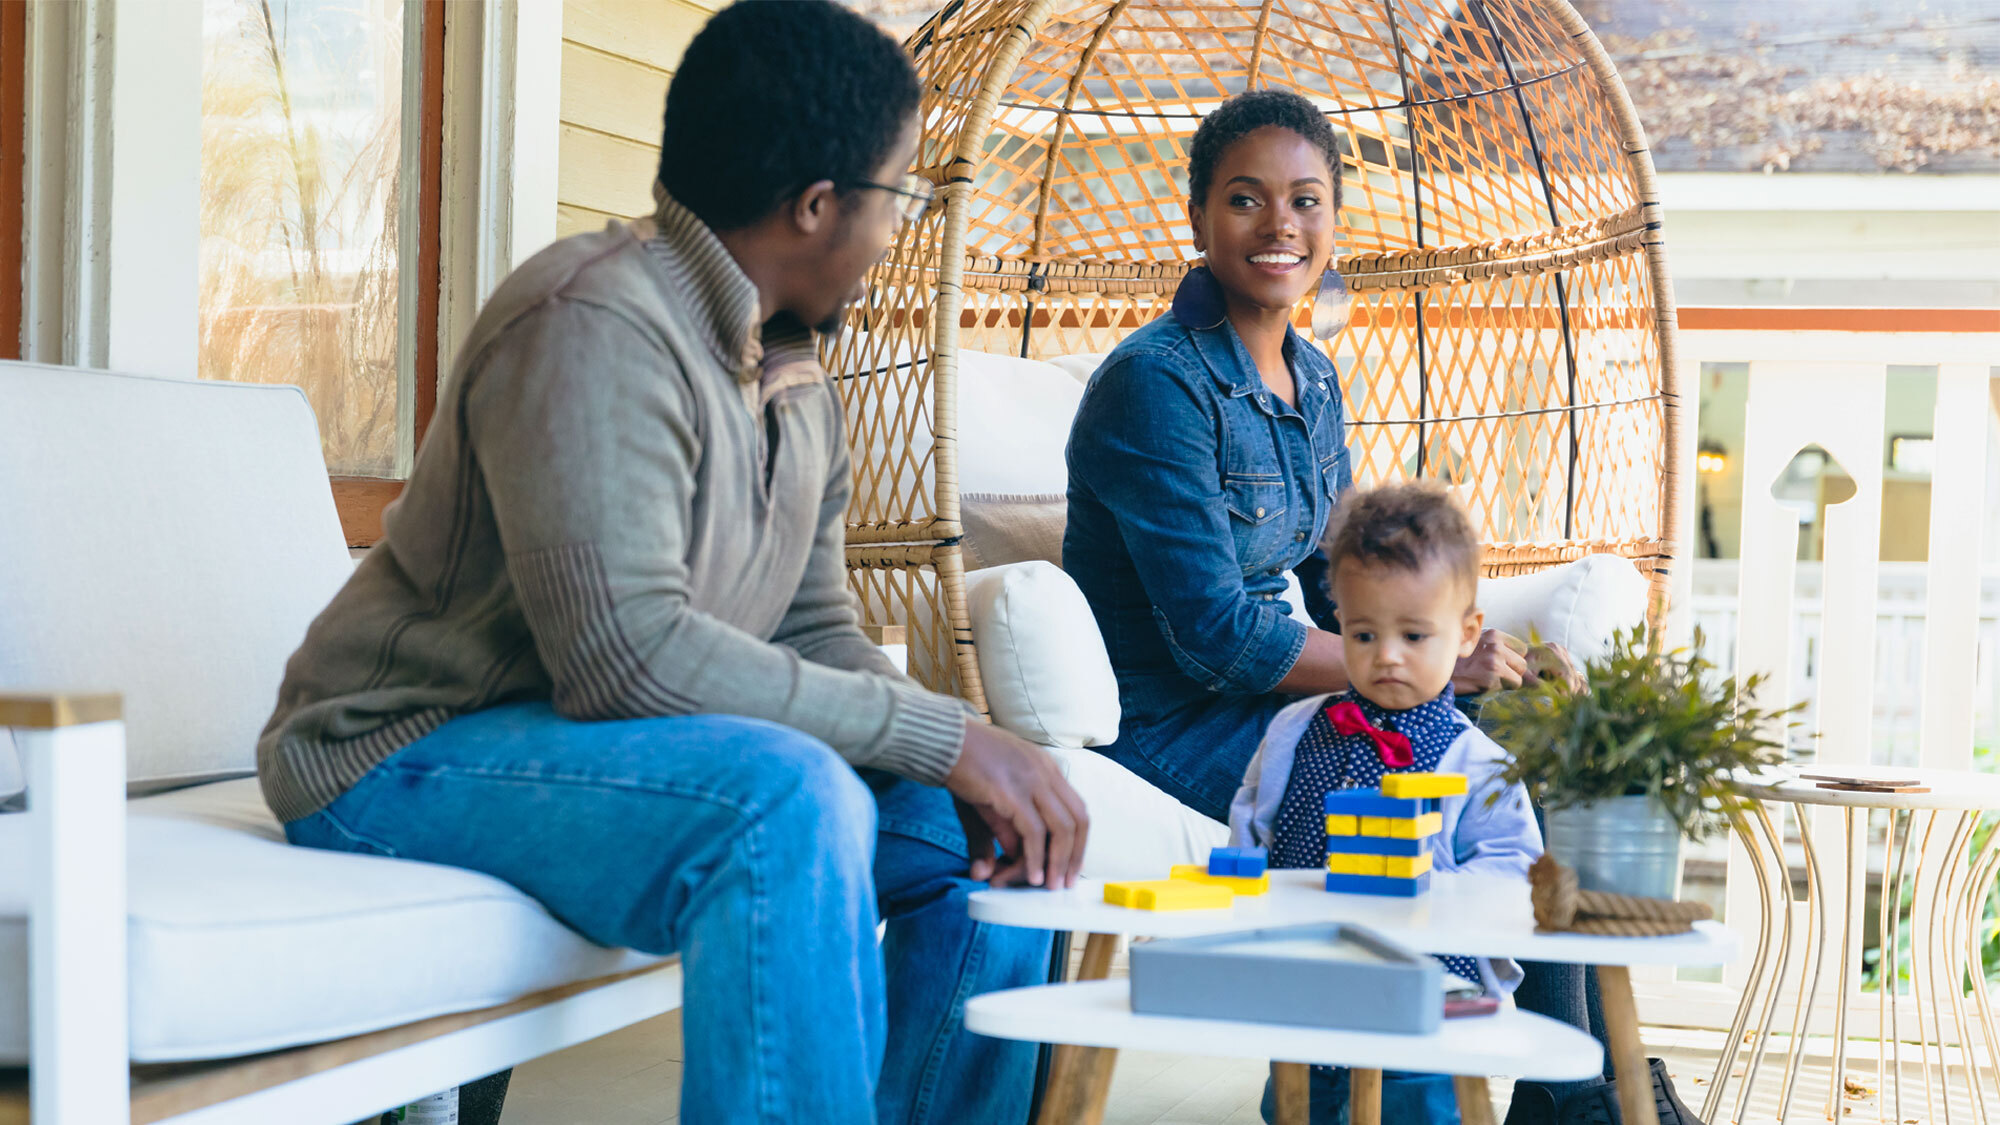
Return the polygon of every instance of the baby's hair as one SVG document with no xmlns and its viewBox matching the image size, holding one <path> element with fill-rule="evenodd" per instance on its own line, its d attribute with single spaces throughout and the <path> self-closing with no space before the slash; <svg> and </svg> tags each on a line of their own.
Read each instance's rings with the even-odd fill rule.
<svg viewBox="0 0 2000 1125">
<path fill-rule="evenodd" d="M 1324 543 L 1329 584 L 1344 560 L 1352 560 L 1368 567 L 1386 567 L 1414 573 L 1438 562 L 1472 594 L 1477 590 L 1480 548 L 1467 515 L 1444 487 L 1429 481 L 1412 480 L 1351 492 L 1334 513 Z"/>
</svg>

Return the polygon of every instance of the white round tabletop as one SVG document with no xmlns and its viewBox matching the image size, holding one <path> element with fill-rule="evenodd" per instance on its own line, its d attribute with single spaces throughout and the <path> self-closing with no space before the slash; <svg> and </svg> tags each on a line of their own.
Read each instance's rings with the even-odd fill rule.
<svg viewBox="0 0 2000 1125">
<path fill-rule="evenodd" d="M 1613 966 L 1722 964 L 1738 955 L 1737 935 L 1713 922 L 1698 923 L 1691 933 L 1660 937 L 1629 938 L 1536 932 L 1528 888 L 1524 881 L 1488 875 L 1435 872 L 1429 893 L 1412 899 L 1326 892 L 1322 872 L 1310 870 L 1271 871 L 1271 889 L 1262 896 L 1237 896 L 1231 907 L 1197 911 L 1149 911 L 1105 904 L 1102 883 L 1087 879 L 1064 891 L 1019 888 L 982 890 L 970 896 L 970 916 L 979 921 L 1030 928 L 1157 937 L 1177 937 L 1318 922 L 1349 922 L 1368 927 L 1389 940 L 1418 952 Z"/>
<path fill-rule="evenodd" d="M 1896 809 L 1983 811 L 2000 809 L 2000 775 L 1968 771 L 1904 767 L 1846 765 L 1801 768 L 1796 772 L 1834 774 L 1862 779 L 1913 780 L 1929 791 L 1920 793 L 1873 793 L 1820 788 L 1814 779 L 1788 777 L 1772 781 L 1768 775 L 1744 779 L 1746 792 L 1757 799 L 1807 805 Z"/>
<path fill-rule="evenodd" d="M 1383 1069 L 1480 1076 L 1498 1075 L 1553 1081 L 1583 1080 L 1600 1074 L 1603 1058 L 1599 1044 L 1586 1033 L 1550 1019 L 1508 1007 L 1491 1015 L 1444 1020 L 1435 1034 L 1417 1035 L 1335 1030 L 1261 1023 L 1136 1014 L 1130 1010 L 1128 980 L 1120 979 L 1021 988 L 971 997 L 965 1008 L 965 1027 L 976 1033 L 1004 1039 Z"/>
</svg>

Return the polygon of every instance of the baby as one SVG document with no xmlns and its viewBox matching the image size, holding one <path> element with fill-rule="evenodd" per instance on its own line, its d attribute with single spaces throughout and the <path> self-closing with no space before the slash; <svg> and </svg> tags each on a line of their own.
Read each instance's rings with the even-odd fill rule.
<svg viewBox="0 0 2000 1125">
<path fill-rule="evenodd" d="M 1440 772 L 1466 775 L 1468 794 L 1442 799 L 1443 832 L 1431 838 L 1434 870 L 1469 871 L 1526 879 L 1527 868 L 1543 849 L 1540 834 L 1524 789 L 1502 782 L 1505 752 L 1457 709 L 1450 682 L 1457 660 L 1474 652 L 1485 618 L 1475 604 L 1479 548 L 1467 518 L 1442 488 L 1415 481 L 1353 493 L 1336 513 L 1325 544 L 1331 592 L 1344 641 L 1349 691 L 1304 699 L 1274 717 L 1231 805 L 1231 844 L 1268 847 L 1272 868 L 1321 868 L 1327 860 L 1323 796 L 1333 790 L 1378 787 L 1384 772 Z M 1449 1081 L 1440 1076 L 1385 1075 L 1383 1120 L 1444 1122 L 1458 1119 Z M 1443 956 L 1446 970 L 1509 993 L 1520 979 L 1517 965 Z M 1330 1073 L 1315 1073 L 1314 1106 L 1340 1096 L 1325 1086 Z M 1401 1102 L 1403 1114 L 1391 1115 L 1390 1101 Z"/>
</svg>

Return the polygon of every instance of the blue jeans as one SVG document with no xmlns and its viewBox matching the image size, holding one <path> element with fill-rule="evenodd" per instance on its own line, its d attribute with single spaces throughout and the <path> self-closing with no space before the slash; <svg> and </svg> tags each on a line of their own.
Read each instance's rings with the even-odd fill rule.
<svg viewBox="0 0 2000 1125">
<path fill-rule="evenodd" d="M 486 872 L 517 886 L 591 941 L 658 954 L 681 953 L 685 973 L 683 1119 L 689 1122 L 1021 1122 L 1027 1113 L 1036 1046 L 973 1036 L 961 1028 L 964 1001 L 973 994 L 1045 981 L 1050 934 L 973 924 L 967 914 L 966 844 L 950 798 L 943 790 L 852 767 L 822 743 L 786 726 L 722 714 L 582 724 L 559 718 L 544 702 L 503 706 L 457 718 L 386 760 L 326 809 L 285 826 L 293 844 L 435 862 Z M 888 928 L 877 946 L 878 909 Z"/>
</svg>

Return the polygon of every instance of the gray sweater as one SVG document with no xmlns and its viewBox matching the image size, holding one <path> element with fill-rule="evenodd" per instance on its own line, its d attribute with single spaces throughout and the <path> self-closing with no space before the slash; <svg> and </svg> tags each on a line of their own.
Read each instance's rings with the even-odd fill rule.
<svg viewBox="0 0 2000 1125">
<path fill-rule="evenodd" d="M 718 712 L 773 720 L 822 739 L 851 762 L 937 784 L 955 763 L 967 716 L 958 703 L 902 679 L 860 631 L 844 563 L 844 522 L 851 486 L 841 407 L 804 331 L 764 339 L 756 289 L 713 233 L 669 198 L 655 219 L 561 240 L 522 265 L 495 292 L 463 346 L 403 495 L 384 515 L 384 536 L 321 615 L 288 665 L 276 709 L 259 742 L 258 765 L 265 798 L 281 820 L 299 819 L 331 803 L 378 763 L 456 716 L 505 702 L 547 699 L 559 715 L 578 722 Z"/>
</svg>

